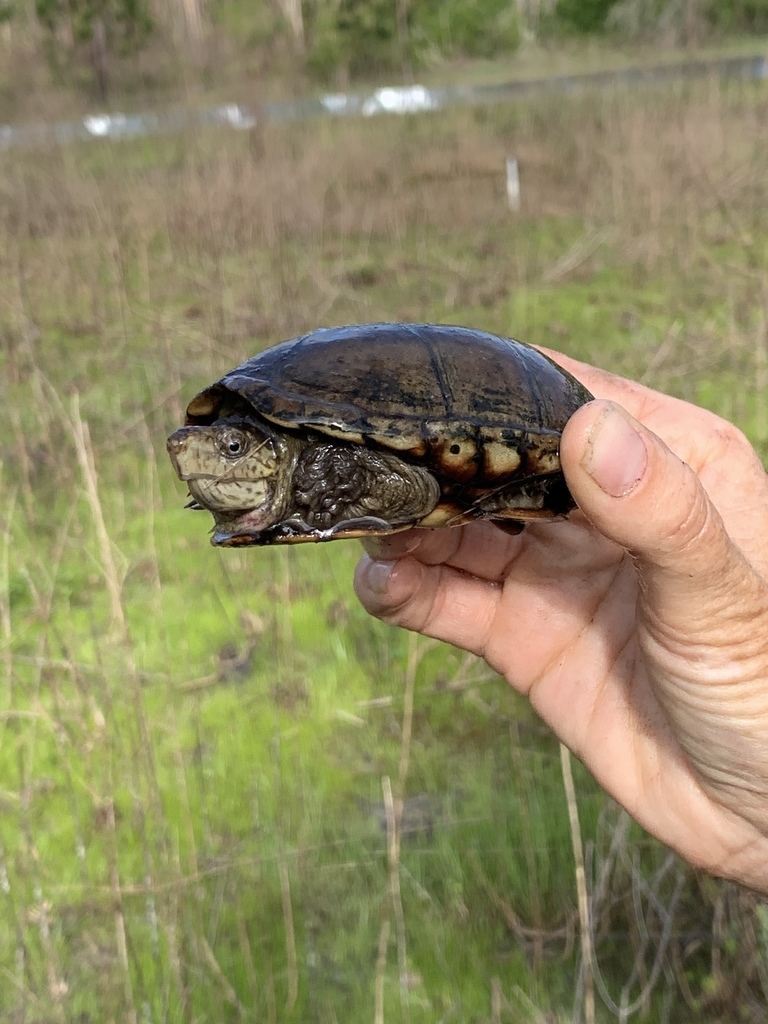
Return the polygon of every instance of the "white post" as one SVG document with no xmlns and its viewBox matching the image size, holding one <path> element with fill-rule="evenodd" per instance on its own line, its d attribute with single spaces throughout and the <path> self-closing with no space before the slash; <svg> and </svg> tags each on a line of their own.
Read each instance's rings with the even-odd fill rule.
<svg viewBox="0 0 768 1024">
<path fill-rule="evenodd" d="M 521 205 L 520 186 L 518 162 L 513 156 L 506 159 L 506 178 L 507 196 L 509 209 L 515 212 L 519 211 Z"/>
</svg>

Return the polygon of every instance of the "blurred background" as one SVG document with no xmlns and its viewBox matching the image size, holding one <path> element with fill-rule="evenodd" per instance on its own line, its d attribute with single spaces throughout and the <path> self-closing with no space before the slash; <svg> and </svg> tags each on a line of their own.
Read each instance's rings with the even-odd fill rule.
<svg viewBox="0 0 768 1024">
<path fill-rule="evenodd" d="M 189 511 L 164 449 L 193 393 L 263 346 L 322 325 L 383 319 L 455 322 L 545 344 L 716 410 L 743 428 L 764 457 L 768 442 L 768 109 L 766 0 L 444 0 L 4 0 L 0 15 L 0 362 L 0 1018 L 10 1024 L 399 1023 L 764 1022 L 768 995 L 768 908 L 749 892 L 693 874 L 607 800 L 578 763 L 569 764 L 530 709 L 478 660 L 369 621 L 351 594 L 357 544 L 219 552 L 208 546 L 209 517 Z M 245 115 L 177 130 L 65 143 L 35 125 L 185 114 L 229 104 Z M 399 114 L 304 117 L 387 87 Z M 407 97 L 441 95 L 447 88 L 463 98 L 406 114 Z M 519 196 L 507 195 L 508 161 L 518 166 Z M 310 104 L 279 118 L 270 105 L 298 100 Z"/>
</svg>

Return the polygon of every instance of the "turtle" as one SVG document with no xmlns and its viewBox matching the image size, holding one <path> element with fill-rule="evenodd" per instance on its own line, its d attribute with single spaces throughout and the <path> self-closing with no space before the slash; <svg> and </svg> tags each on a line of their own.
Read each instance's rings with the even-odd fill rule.
<svg viewBox="0 0 768 1024">
<path fill-rule="evenodd" d="M 376 323 L 319 329 L 264 349 L 195 396 L 188 405 L 185 425 L 171 434 L 166 445 L 177 474 L 189 486 L 191 508 L 210 510 L 214 519 L 212 544 L 222 546 L 283 544 L 388 534 L 414 527 L 443 529 L 485 519 L 510 532 L 519 532 L 527 521 L 565 517 L 575 506 L 561 471 L 559 452 L 561 433 L 570 416 L 593 397 L 586 388 L 554 361 L 524 342 L 465 327 L 415 323 Z"/>
</svg>

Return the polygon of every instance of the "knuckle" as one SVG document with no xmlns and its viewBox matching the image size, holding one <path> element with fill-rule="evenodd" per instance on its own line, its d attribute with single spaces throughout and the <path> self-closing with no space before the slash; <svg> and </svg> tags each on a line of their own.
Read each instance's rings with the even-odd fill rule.
<svg viewBox="0 0 768 1024">
<path fill-rule="evenodd" d="M 755 451 L 751 443 L 743 431 L 728 421 L 720 420 L 713 433 L 713 440 L 718 450 L 718 454 L 724 457 L 730 456 L 742 459 L 756 457 Z"/>
<path fill-rule="evenodd" d="M 753 445 L 745 433 L 734 424 L 707 410 L 697 410 L 699 417 L 697 428 L 700 435 L 707 439 L 702 452 L 703 464 L 723 463 L 739 470 L 745 467 L 752 468 L 762 465 Z"/>
</svg>

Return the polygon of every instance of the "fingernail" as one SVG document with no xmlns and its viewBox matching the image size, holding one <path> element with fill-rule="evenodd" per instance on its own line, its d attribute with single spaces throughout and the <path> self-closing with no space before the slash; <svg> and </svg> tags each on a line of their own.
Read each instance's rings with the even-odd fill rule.
<svg viewBox="0 0 768 1024">
<path fill-rule="evenodd" d="M 587 448 L 582 464 L 584 468 L 604 492 L 614 497 L 622 497 L 633 491 L 643 476 L 647 465 L 647 453 L 645 442 L 625 416 L 616 406 L 608 405 L 601 414 L 595 423 L 589 436 Z"/>
<path fill-rule="evenodd" d="M 377 595 L 384 595 L 388 590 L 394 567 L 396 562 L 390 561 L 382 561 L 371 559 L 365 573 L 365 580 L 370 591 Z"/>
</svg>

